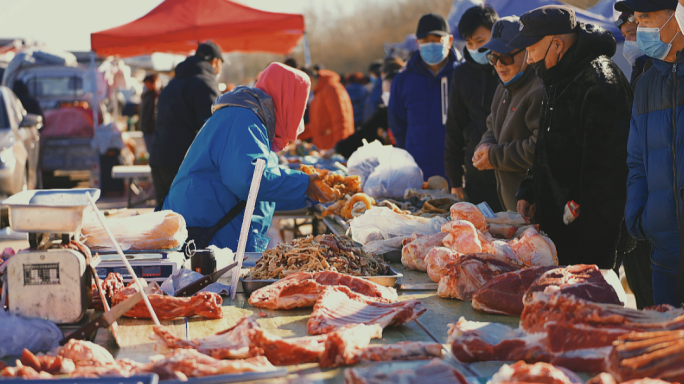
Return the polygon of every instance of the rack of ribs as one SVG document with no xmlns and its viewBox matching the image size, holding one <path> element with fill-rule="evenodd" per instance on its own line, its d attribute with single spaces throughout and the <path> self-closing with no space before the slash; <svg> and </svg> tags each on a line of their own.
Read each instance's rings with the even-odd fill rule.
<svg viewBox="0 0 684 384">
<path fill-rule="evenodd" d="M 475 292 L 472 298 L 472 308 L 489 313 L 518 316 L 522 313 L 524 308 L 523 301 L 523 297 L 525 293 L 532 284 L 537 279 L 546 272 L 557 267 L 551 266 L 544 266 L 540 267 L 531 267 L 502 274 L 485 283 L 480 289 Z"/>
<path fill-rule="evenodd" d="M 440 383 L 467 384 L 467 380 L 459 371 L 443 362 L 441 359 L 433 359 L 430 363 L 411 370 L 396 370 L 388 373 L 378 367 L 362 368 L 352 368 L 344 370 L 345 384 L 370 384 L 393 383 L 409 384 Z"/>
<path fill-rule="evenodd" d="M 256 307 L 272 309 L 290 309 L 300 307 L 310 307 L 314 305 L 323 289 L 327 286 L 346 286 L 354 292 L 366 296 L 367 300 L 388 303 L 392 303 L 397 301 L 396 289 L 382 286 L 367 280 L 331 271 L 313 273 L 303 272 L 295 273 L 270 285 L 266 286 L 255 291 L 250 295 L 249 303 Z"/>
<path fill-rule="evenodd" d="M 647 377 L 653 379 L 659 379 L 669 382 L 684 383 L 684 331 L 642 332 L 635 332 L 620 336 L 614 344 L 613 350 L 607 360 L 607 371 L 620 381 L 627 381 Z"/>
<path fill-rule="evenodd" d="M 399 325 L 416 319 L 427 310 L 418 300 L 409 300 L 398 303 L 379 303 L 366 300 L 364 296 L 355 293 L 345 286 L 336 286 L 334 287 L 326 287 L 321 294 L 307 323 L 308 332 L 313 335 L 329 333 L 348 324 L 378 324 L 383 328 L 392 325 Z"/>
<path fill-rule="evenodd" d="M 495 277 L 508 272 L 519 270 L 521 267 L 502 260 L 499 256 L 488 254 L 471 254 L 459 257 L 457 261 L 447 265 L 445 269 L 442 273 L 437 292 L 438 296 L 445 298 L 455 298 L 467 301 L 471 300 L 474 293 L 486 283 Z"/>
</svg>

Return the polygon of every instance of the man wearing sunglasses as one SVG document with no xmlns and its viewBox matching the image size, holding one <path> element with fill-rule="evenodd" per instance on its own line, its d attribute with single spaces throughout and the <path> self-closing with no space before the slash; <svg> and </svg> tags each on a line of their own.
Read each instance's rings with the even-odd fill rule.
<svg viewBox="0 0 684 384">
<path fill-rule="evenodd" d="M 616 64 L 610 59 L 616 52 L 616 43 L 613 34 L 595 25 L 578 23 L 572 8 L 561 6 L 544 6 L 523 14 L 519 33 L 508 44 L 512 49 L 527 49 L 527 63 L 533 67 L 542 82 L 545 93 L 541 107 L 540 126 L 531 170 L 522 182 L 517 195 L 519 213 L 535 217 L 541 228 L 556 244 L 560 265 L 596 264 L 601 268 L 613 268 L 616 260 L 616 246 L 619 236 L 626 196 L 627 168 L 626 159 L 632 97 L 632 91 L 629 82 Z"/>
<path fill-rule="evenodd" d="M 489 42 L 478 49 L 482 52 L 488 52 L 485 56 L 498 73 L 501 83 L 496 90 L 487 122 L 487 132 L 483 135 L 473 157 L 473 165 L 479 170 L 493 169 L 495 173 L 499 198 L 505 210 L 516 211 L 517 203 L 515 196 L 521 181 L 532 164 L 539 124 L 539 116 L 543 90 L 532 68 L 525 63 L 526 50 L 509 48 L 507 44 L 519 32 L 519 17 L 509 16 L 501 19 L 494 24 Z"/>
</svg>

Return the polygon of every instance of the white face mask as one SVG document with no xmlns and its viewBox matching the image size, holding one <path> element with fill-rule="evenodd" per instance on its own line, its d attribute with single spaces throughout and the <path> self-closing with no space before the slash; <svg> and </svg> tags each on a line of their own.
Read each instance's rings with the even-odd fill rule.
<svg viewBox="0 0 684 384">
<path fill-rule="evenodd" d="M 381 96 L 381 98 L 385 106 L 388 106 L 389 104 L 390 92 L 383 92 Z"/>
<path fill-rule="evenodd" d="M 623 55 L 627 60 L 631 66 L 634 66 L 636 59 L 644 55 L 644 54 L 638 46 L 637 41 L 625 41 L 623 48 Z"/>
<path fill-rule="evenodd" d="M 679 3 L 678 3 L 676 8 L 675 15 L 676 20 L 680 28 L 680 30 L 684 30 L 684 7 Z"/>
</svg>

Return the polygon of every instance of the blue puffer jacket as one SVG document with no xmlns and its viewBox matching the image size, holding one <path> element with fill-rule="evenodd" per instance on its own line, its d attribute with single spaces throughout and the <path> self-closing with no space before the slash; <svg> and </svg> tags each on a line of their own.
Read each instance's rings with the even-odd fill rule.
<svg viewBox="0 0 684 384">
<path fill-rule="evenodd" d="M 233 106 L 217 110 L 202 128 L 189 149 L 164 203 L 163 209 L 169 209 L 181 214 L 185 219 L 188 227 L 212 227 L 232 208 L 241 200 L 247 200 L 256 160 L 261 158 L 267 162 L 261 181 L 246 248 L 246 252 L 262 252 L 268 244 L 267 234 L 276 206 L 280 210 L 291 210 L 303 207 L 309 178 L 303 172 L 278 167 L 278 156 L 272 151 L 267 128 L 253 111 L 246 108 Z M 216 233 L 210 244 L 236 251 L 244 214 L 242 213 Z"/>
<path fill-rule="evenodd" d="M 413 157 L 423 172 L 425 179 L 435 175 L 445 177 L 444 151 L 445 131 L 445 123 L 448 106 L 448 97 L 454 68 L 460 64 L 455 51 L 452 47 L 449 53 L 446 65 L 440 70 L 436 76 L 430 71 L 422 60 L 419 52 L 415 53 L 406 66 L 406 70 L 398 74 L 392 82 L 388 112 L 388 118 L 389 126 L 396 140 L 397 147 L 406 149 Z"/>
<path fill-rule="evenodd" d="M 364 114 L 364 109 L 367 98 L 369 93 L 367 89 L 363 84 L 353 83 L 346 86 L 345 88 L 349 96 L 352 103 L 353 110 L 354 116 L 354 126 L 356 127 L 360 126 L 363 122 Z"/>
<path fill-rule="evenodd" d="M 680 237 L 679 233 L 682 204 L 682 188 L 684 188 L 684 51 L 678 53 L 676 64 L 653 59 L 653 67 L 643 74 L 637 83 L 628 144 L 628 157 L 629 175 L 627 185 L 627 201 L 625 211 L 625 219 L 630 235 L 639 239 L 648 238 L 652 245 L 652 255 L 651 260 L 654 270 L 676 276 L 679 262 Z"/>
</svg>

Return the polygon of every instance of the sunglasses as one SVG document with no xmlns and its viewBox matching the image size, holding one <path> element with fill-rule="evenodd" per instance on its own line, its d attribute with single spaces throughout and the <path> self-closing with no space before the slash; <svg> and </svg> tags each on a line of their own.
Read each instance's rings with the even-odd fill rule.
<svg viewBox="0 0 684 384">
<path fill-rule="evenodd" d="M 511 65 L 515 62 L 514 56 L 523 51 L 523 49 L 518 50 L 505 55 L 501 55 L 495 54 L 491 52 L 486 54 L 486 57 L 489 63 L 493 66 L 495 66 L 497 62 L 501 62 L 501 64 L 506 66 Z"/>
</svg>

